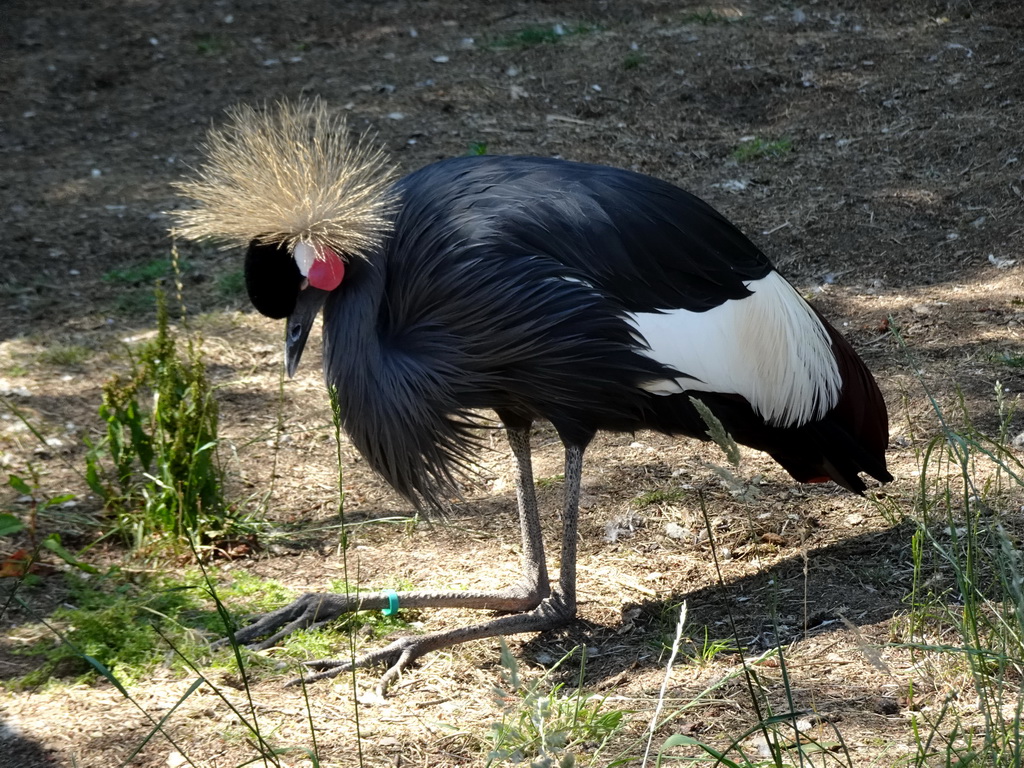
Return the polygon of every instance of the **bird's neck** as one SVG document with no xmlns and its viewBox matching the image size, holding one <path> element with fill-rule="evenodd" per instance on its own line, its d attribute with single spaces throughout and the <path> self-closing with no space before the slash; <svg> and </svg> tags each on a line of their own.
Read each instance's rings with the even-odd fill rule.
<svg viewBox="0 0 1024 768">
<path fill-rule="evenodd" d="M 380 358 L 380 338 L 377 330 L 384 289 L 384 274 L 381 268 L 362 259 L 356 259 L 349 263 L 343 284 L 329 296 L 323 311 L 323 336 L 324 370 L 328 386 L 334 386 L 341 392 L 351 380 L 357 381 L 371 374 Z"/>
<path fill-rule="evenodd" d="M 336 390 L 342 424 L 350 440 L 370 466 L 401 494 L 418 504 L 440 507 L 443 499 L 453 494 L 452 468 L 465 462 L 472 446 L 468 431 L 474 417 L 437 389 L 438 374 L 431 367 L 431 356 L 409 338 L 392 335 L 386 268 L 365 262 L 350 263 L 344 283 L 329 297 L 323 312 L 325 374 L 328 386 Z"/>
</svg>

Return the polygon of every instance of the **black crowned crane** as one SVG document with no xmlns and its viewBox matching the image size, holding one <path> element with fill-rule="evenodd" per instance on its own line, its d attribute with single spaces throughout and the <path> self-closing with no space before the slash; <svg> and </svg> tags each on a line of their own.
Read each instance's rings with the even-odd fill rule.
<svg viewBox="0 0 1024 768">
<path fill-rule="evenodd" d="M 498 591 L 398 593 L 402 607 L 462 607 L 512 612 L 472 626 L 399 640 L 354 660 L 356 666 L 387 663 L 380 692 L 412 661 L 428 651 L 472 639 L 557 628 L 575 618 L 578 501 L 584 452 L 598 431 L 653 430 L 707 440 L 707 428 L 692 400 L 702 400 L 738 442 L 768 453 L 800 483 L 832 481 L 859 494 L 866 489 L 861 473 L 886 482 L 887 413 L 878 386 L 851 346 L 808 304 L 740 231 L 703 201 L 664 181 L 619 169 L 530 156 L 477 156 L 442 160 L 396 180 L 383 154 L 364 140 L 352 142 L 343 123 L 319 101 L 259 109 L 237 108 L 225 128 L 210 131 L 205 165 L 179 189 L 199 205 L 178 215 L 179 233 L 190 238 L 213 238 L 244 246 L 247 288 L 255 309 L 272 318 L 286 318 L 285 360 L 289 376 L 295 372 L 313 321 L 322 310 L 326 384 L 336 389 L 344 430 L 373 470 L 418 508 L 442 508 L 456 493 L 455 477 L 471 462 L 479 409 L 492 409 L 504 426 L 516 462 L 523 573 L 519 583 Z M 531 467 L 530 426 L 541 420 L 551 422 L 565 447 L 562 550 L 557 584 L 549 583 Z M 384 592 L 354 595 L 310 594 L 236 632 L 238 642 L 266 648 L 294 629 L 318 625 L 350 610 L 387 608 L 396 595 Z M 311 661 L 315 680 L 351 668 L 351 661 Z"/>
</svg>

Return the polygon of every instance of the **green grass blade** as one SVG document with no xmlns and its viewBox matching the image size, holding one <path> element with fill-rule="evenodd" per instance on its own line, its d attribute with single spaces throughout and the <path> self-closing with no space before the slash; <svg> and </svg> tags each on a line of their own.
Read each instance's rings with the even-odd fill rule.
<svg viewBox="0 0 1024 768">
<path fill-rule="evenodd" d="M 154 726 L 128 757 L 121 764 L 121 768 L 127 767 L 149 742 L 155 734 L 162 731 L 162 727 L 170 718 L 180 705 L 190 697 L 206 680 L 202 677 L 198 677 L 180 698 Z"/>
</svg>

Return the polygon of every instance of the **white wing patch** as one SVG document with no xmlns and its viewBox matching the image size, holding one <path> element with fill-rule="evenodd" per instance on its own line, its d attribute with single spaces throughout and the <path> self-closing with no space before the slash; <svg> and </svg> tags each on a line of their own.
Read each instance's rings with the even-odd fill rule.
<svg viewBox="0 0 1024 768">
<path fill-rule="evenodd" d="M 837 403 L 842 382 L 829 336 L 821 320 L 784 278 L 774 271 L 762 279 L 745 282 L 752 294 L 700 313 L 681 309 L 655 313 L 628 313 L 627 319 L 635 329 L 640 353 L 686 375 L 677 378 L 653 380 L 642 384 L 643 389 L 658 395 L 678 394 L 685 391 L 705 391 L 742 395 L 769 424 L 780 426 L 798 426 L 821 417 Z"/>
</svg>

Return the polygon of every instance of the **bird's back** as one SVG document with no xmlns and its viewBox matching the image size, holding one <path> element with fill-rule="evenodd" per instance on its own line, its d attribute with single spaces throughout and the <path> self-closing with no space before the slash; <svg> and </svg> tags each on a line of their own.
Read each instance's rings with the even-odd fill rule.
<svg viewBox="0 0 1024 768">
<path fill-rule="evenodd" d="M 459 259 L 462 246 L 493 246 L 491 258 L 542 256 L 559 263 L 567 275 L 572 274 L 608 292 L 628 310 L 645 311 L 655 308 L 711 309 L 725 300 L 749 295 L 742 281 L 762 278 L 773 268 L 767 258 L 728 220 L 697 197 L 662 180 L 616 168 L 525 156 L 480 156 L 441 161 L 410 174 L 397 183 L 405 204 L 395 226 L 399 243 L 411 232 L 414 239 L 425 227 L 449 247 L 444 256 Z M 415 249 L 401 247 L 391 250 L 399 258 L 420 259 Z"/>
</svg>

